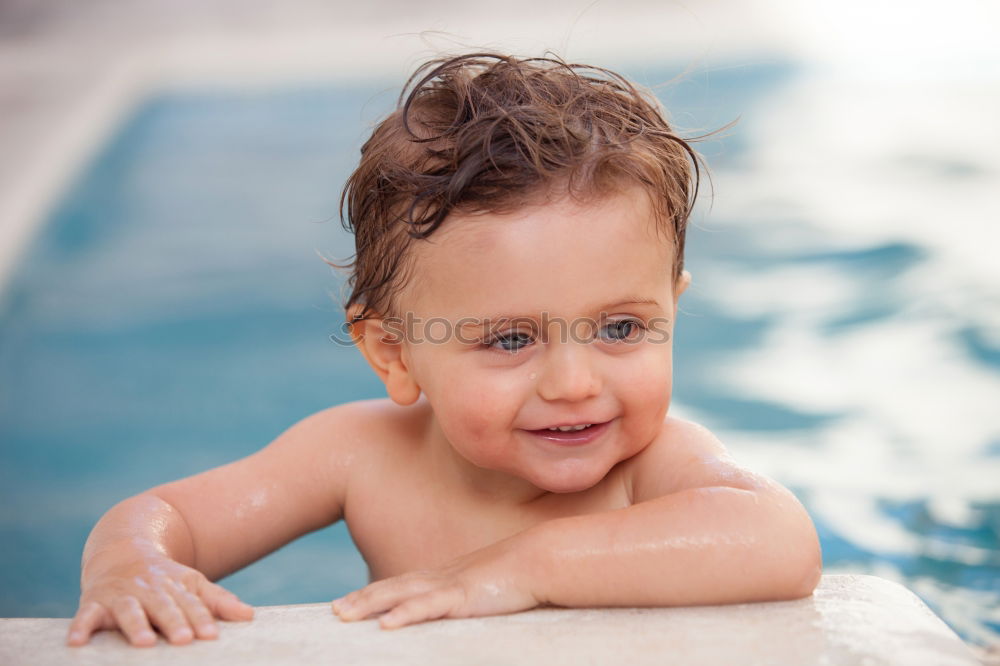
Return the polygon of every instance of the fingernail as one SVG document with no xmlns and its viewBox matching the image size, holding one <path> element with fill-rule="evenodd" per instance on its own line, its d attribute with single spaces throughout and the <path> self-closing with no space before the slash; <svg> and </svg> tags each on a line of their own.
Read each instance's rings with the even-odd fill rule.
<svg viewBox="0 0 1000 666">
<path fill-rule="evenodd" d="M 75 631 L 75 632 L 70 633 L 69 637 L 71 641 L 76 641 L 81 640 L 83 636 L 82 632 Z"/>
</svg>

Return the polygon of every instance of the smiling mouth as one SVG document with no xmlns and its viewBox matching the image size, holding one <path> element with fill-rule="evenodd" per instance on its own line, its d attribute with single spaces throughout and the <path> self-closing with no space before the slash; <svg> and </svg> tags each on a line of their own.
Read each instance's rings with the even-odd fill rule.
<svg viewBox="0 0 1000 666">
<path fill-rule="evenodd" d="M 524 431 L 543 440 L 564 445 L 578 445 L 588 443 L 598 438 L 608 427 L 611 421 L 600 423 L 590 423 L 562 426 L 558 426 L 533 430 Z"/>
</svg>

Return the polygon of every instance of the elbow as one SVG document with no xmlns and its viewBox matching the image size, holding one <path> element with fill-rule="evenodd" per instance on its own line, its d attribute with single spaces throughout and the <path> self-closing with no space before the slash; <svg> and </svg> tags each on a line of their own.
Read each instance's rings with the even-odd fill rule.
<svg viewBox="0 0 1000 666">
<path fill-rule="evenodd" d="M 756 592 L 751 594 L 753 601 L 789 601 L 809 597 L 820 583 L 822 575 L 822 562 L 818 542 L 813 544 L 796 541 L 787 543 L 777 552 L 771 549 L 766 566 L 762 567 L 762 575 L 755 586 Z"/>
<path fill-rule="evenodd" d="M 817 549 L 807 548 L 805 552 L 785 552 L 772 557 L 770 570 L 771 574 L 764 586 L 759 588 L 757 600 L 764 601 L 789 601 L 810 597 L 822 579 L 822 562 Z"/>
<path fill-rule="evenodd" d="M 819 584 L 822 576 L 822 560 L 817 542 L 816 553 L 804 558 L 804 562 L 795 571 L 795 576 L 790 577 L 787 599 L 798 599 L 810 596 Z"/>
<path fill-rule="evenodd" d="M 793 600 L 810 596 L 819 584 L 822 576 L 822 550 L 816 529 L 806 510 L 790 492 L 786 490 L 784 499 L 774 504 L 778 511 L 773 517 L 772 526 L 776 529 L 770 533 L 770 566 L 773 600 Z M 792 503 L 786 502 L 790 496 Z"/>
<path fill-rule="evenodd" d="M 785 552 L 777 560 L 783 563 L 781 579 L 783 593 L 782 598 L 786 600 L 798 599 L 810 596 L 819 584 L 822 576 L 822 553 L 819 539 L 811 520 L 803 509 L 802 514 L 804 524 L 796 531 L 796 537 L 788 540 Z"/>
</svg>

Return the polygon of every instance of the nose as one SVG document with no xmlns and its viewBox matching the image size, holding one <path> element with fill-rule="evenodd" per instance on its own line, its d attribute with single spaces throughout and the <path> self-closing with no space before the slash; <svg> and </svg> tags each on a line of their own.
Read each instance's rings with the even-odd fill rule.
<svg viewBox="0 0 1000 666">
<path fill-rule="evenodd" d="M 545 352 L 544 367 L 540 370 L 537 387 L 540 396 L 547 401 L 565 400 L 577 402 L 600 394 L 602 384 L 598 369 L 594 366 L 594 351 L 589 344 L 575 341 L 560 341 L 549 344 Z"/>
</svg>

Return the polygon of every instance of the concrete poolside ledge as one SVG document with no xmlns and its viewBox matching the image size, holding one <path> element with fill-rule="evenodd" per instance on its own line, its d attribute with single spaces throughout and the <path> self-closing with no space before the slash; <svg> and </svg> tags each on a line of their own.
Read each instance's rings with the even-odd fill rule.
<svg viewBox="0 0 1000 666">
<path fill-rule="evenodd" d="M 578 609 L 544 608 L 503 616 L 435 621 L 392 630 L 381 630 L 375 620 L 345 623 L 334 616 L 328 603 L 257 607 L 253 622 L 222 622 L 219 639 L 174 647 L 160 637 L 157 647 L 132 648 L 118 631 L 99 631 L 85 647 L 65 646 L 69 618 L 0 618 L 0 664 L 93 664 L 285 664 L 322 663 L 467 665 L 472 664 L 599 664 L 770 665 L 821 666 L 852 665 L 961 666 L 981 664 L 970 648 L 914 594 L 901 585 L 874 576 L 826 575 L 812 597 L 795 601 L 706 607 Z"/>
</svg>

